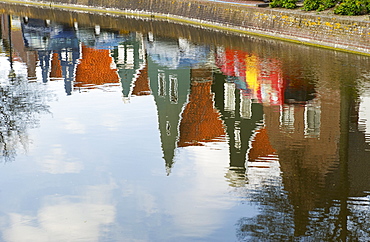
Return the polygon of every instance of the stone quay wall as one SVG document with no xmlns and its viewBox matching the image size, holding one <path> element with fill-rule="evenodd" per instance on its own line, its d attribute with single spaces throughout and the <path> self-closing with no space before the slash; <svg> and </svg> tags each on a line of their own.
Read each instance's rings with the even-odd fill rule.
<svg viewBox="0 0 370 242">
<path fill-rule="evenodd" d="M 44 3 L 50 4 L 50 7 L 62 8 L 66 6 L 70 9 L 93 11 L 112 13 L 124 12 L 155 19 L 163 19 L 214 28 L 224 31 L 231 31 L 238 32 L 242 34 L 252 34 L 306 44 L 341 50 L 368 55 L 370 55 L 370 23 L 369 16 L 357 17 L 340 16 L 324 13 L 310 12 L 306 12 L 299 10 L 287 10 L 268 8 L 253 7 L 245 4 L 206 0 L 90 0 L 43 0 Z M 41 3 L 33 0 L 34 4 Z"/>
</svg>

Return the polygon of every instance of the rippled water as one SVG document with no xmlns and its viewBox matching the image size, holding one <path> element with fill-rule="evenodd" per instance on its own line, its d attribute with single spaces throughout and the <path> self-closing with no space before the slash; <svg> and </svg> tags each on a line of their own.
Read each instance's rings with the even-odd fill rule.
<svg viewBox="0 0 370 242">
<path fill-rule="evenodd" d="M 33 9 L 3 7 L 5 12 L 1 17 L 0 94 L 0 147 L 2 163 L 0 170 L 0 211 L 1 237 L 3 241 L 245 241 L 360 241 L 370 240 L 370 88 L 370 57 L 362 56 L 248 36 L 239 36 L 164 22 Z"/>
</svg>

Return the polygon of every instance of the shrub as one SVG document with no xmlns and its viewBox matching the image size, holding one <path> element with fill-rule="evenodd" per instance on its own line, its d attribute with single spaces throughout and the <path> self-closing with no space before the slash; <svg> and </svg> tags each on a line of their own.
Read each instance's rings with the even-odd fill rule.
<svg viewBox="0 0 370 242">
<path fill-rule="evenodd" d="M 335 6 L 337 2 L 337 0 L 304 0 L 303 6 L 303 10 L 309 11 L 313 10 L 322 11 Z"/>
<path fill-rule="evenodd" d="M 274 8 L 275 7 L 280 7 L 290 9 L 296 8 L 297 7 L 296 2 L 297 4 L 297 0 L 272 0 L 271 4 L 270 2 L 270 7 Z"/>
<path fill-rule="evenodd" d="M 369 12 L 370 12 L 370 0 L 345 0 L 337 6 L 334 10 L 335 15 L 336 14 L 343 15 L 349 15 L 349 16 L 365 14 Z"/>
</svg>

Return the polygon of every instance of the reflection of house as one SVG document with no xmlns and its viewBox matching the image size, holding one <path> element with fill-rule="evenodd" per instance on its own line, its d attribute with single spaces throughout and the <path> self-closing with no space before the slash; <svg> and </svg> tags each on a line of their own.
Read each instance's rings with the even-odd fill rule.
<svg viewBox="0 0 370 242">
<path fill-rule="evenodd" d="M 225 135 L 224 127 L 218 111 L 214 106 L 214 101 L 213 99 L 214 95 L 211 91 L 211 86 L 213 82 L 213 78 L 212 71 L 204 69 L 191 69 L 191 88 L 188 101 L 181 116 L 181 122 L 179 127 L 180 133 L 178 144 L 179 147 L 183 147 L 193 145 L 201 145 L 201 142 L 215 141 L 218 137 L 218 139 Z"/>
</svg>

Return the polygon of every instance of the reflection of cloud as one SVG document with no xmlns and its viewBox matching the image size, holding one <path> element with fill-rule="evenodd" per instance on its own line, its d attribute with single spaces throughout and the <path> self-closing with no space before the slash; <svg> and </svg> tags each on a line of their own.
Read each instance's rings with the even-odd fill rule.
<svg viewBox="0 0 370 242">
<path fill-rule="evenodd" d="M 227 142 L 216 142 L 214 143 L 205 143 L 205 146 L 192 146 L 181 149 L 181 155 L 180 159 L 183 157 L 188 161 L 193 159 L 195 162 L 190 170 L 177 168 L 183 172 L 180 176 L 185 178 L 188 174 L 183 173 L 196 173 L 192 180 L 191 186 L 187 189 L 181 192 L 180 196 L 173 198 L 169 206 L 170 212 L 174 217 L 175 224 L 188 236 L 196 236 L 201 237 L 216 231 L 222 224 L 225 216 L 224 212 L 234 205 L 233 201 L 228 200 L 224 195 L 228 190 L 228 186 L 226 182 L 219 178 L 224 176 L 225 169 L 228 165 L 228 153 L 223 151 L 227 148 Z M 180 166 L 181 160 L 178 160 L 177 166 Z"/>
<path fill-rule="evenodd" d="M 6 241 L 15 241 L 19 242 L 26 241 L 36 241 L 40 242 L 47 241 L 98 241 L 103 231 L 102 226 L 110 224 L 114 222 L 115 212 L 115 207 L 109 203 L 109 193 L 112 188 L 109 184 L 105 186 L 97 186 L 88 188 L 86 196 L 77 198 L 84 201 L 74 202 L 70 201 L 73 198 L 64 197 L 50 197 L 43 208 L 41 208 L 35 216 L 29 216 L 13 213 L 9 215 L 11 227 L 6 228 L 3 232 L 3 239 Z M 77 200 L 74 196 L 73 200 Z"/>
<path fill-rule="evenodd" d="M 64 126 L 63 128 L 71 132 L 71 133 L 78 134 L 82 134 L 86 133 L 85 126 L 77 120 L 72 118 L 63 118 Z"/>
<path fill-rule="evenodd" d="M 49 155 L 48 155 L 39 162 L 39 164 L 43 167 L 43 171 L 48 173 L 55 174 L 73 173 L 77 173 L 81 171 L 83 168 L 82 162 L 72 161 L 64 156 L 66 156 L 65 150 L 64 152 L 63 149 L 60 145 L 54 145 L 53 147 L 49 149 L 50 153 Z"/>
<path fill-rule="evenodd" d="M 114 131 L 118 130 L 118 128 L 122 125 L 121 120 L 119 115 L 115 114 L 107 114 L 102 117 L 101 116 L 101 121 L 100 121 L 102 126 L 106 127 L 109 131 Z"/>
</svg>

